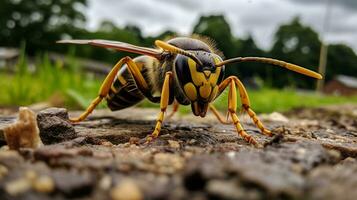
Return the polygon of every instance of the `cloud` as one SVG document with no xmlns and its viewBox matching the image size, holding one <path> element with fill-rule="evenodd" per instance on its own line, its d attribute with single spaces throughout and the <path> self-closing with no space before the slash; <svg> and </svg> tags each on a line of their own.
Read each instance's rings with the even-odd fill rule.
<svg viewBox="0 0 357 200">
<path fill-rule="evenodd" d="M 263 48 L 268 49 L 271 47 L 274 34 L 279 26 L 287 23 L 292 20 L 295 16 L 300 16 L 303 23 L 312 27 L 321 34 L 322 32 L 322 24 L 326 9 L 324 0 L 233 0 L 207 0 L 203 1 L 191 0 L 109 0 L 103 1 L 93 0 L 89 0 L 89 8 L 87 12 L 88 24 L 88 28 L 95 29 L 103 19 L 111 20 L 120 26 L 124 26 L 128 24 L 132 24 L 140 27 L 144 35 L 156 35 L 168 29 L 172 30 L 184 35 L 190 34 L 194 25 L 198 22 L 200 15 L 220 14 L 224 14 L 228 22 L 231 26 L 232 33 L 238 37 L 244 37 L 249 34 L 252 34 L 258 45 Z M 331 42 L 342 42 L 353 46 L 357 52 L 356 36 L 357 32 L 355 23 L 357 20 L 357 13 L 351 9 L 357 8 L 357 0 L 331 0 L 337 5 L 333 7 L 331 16 L 330 27 L 328 33 L 324 33 L 324 38 Z"/>
<path fill-rule="evenodd" d="M 331 5 L 342 6 L 340 7 L 346 8 L 352 10 L 356 10 L 357 8 L 357 1 L 355 0 L 289 0 L 295 3 L 304 4 L 304 5 L 309 4 L 321 5 L 326 6 L 326 4 L 329 2 L 327 1 L 331 1 Z"/>
</svg>

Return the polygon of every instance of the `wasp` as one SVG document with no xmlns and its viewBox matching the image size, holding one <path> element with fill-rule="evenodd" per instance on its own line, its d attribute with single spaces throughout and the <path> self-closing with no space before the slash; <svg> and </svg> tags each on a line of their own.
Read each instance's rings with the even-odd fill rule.
<svg viewBox="0 0 357 200">
<path fill-rule="evenodd" d="M 202 38 L 196 37 L 177 37 L 166 41 L 156 40 L 155 43 L 156 48 L 150 48 L 137 46 L 123 42 L 103 40 L 64 40 L 58 41 L 58 43 L 81 44 L 87 44 L 100 47 L 139 54 L 140 56 L 134 58 L 126 57 L 119 60 L 106 77 L 101 86 L 98 95 L 91 103 L 88 107 L 79 117 L 70 119 L 71 122 L 79 122 L 85 119 L 104 98 L 107 102 L 107 105 L 112 111 L 124 109 L 134 105 L 146 98 L 150 101 L 156 103 L 160 103 L 160 111 L 157 117 L 155 127 L 151 135 L 147 136 L 145 141 L 149 142 L 158 137 L 161 129 L 167 107 L 173 103 L 173 111 L 170 116 L 176 112 L 179 105 L 191 105 L 192 111 L 195 116 L 205 117 L 209 108 L 220 122 L 233 124 L 241 137 L 251 144 L 258 146 L 260 145 L 255 138 L 248 134 L 243 128 L 237 114 L 237 92 L 239 92 L 243 111 L 247 112 L 254 123 L 260 130 L 262 134 L 269 136 L 273 136 L 272 132 L 266 129 L 253 110 L 252 110 L 247 92 L 244 86 L 237 76 L 233 76 L 225 77 L 225 67 L 230 64 L 244 62 L 258 62 L 278 66 L 318 79 L 322 79 L 321 75 L 315 72 L 299 66 L 286 62 L 270 58 L 258 57 L 239 57 L 223 60 L 220 51 L 210 42 Z M 212 103 L 228 87 L 228 114 L 231 120 L 224 119 Z"/>
</svg>

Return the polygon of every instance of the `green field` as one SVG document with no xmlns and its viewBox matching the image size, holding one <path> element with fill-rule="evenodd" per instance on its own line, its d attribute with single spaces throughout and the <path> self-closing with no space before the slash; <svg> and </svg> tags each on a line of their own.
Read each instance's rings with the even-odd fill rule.
<svg viewBox="0 0 357 200">
<path fill-rule="evenodd" d="M 305 93 L 298 92 L 293 89 L 275 89 L 263 88 L 265 89 L 258 90 L 248 91 L 252 108 L 257 112 L 269 112 L 278 111 L 280 112 L 289 110 L 293 108 L 302 107 L 316 107 L 324 105 L 340 104 L 347 103 L 357 103 L 357 96 L 352 97 L 330 96 L 320 94 L 303 92 Z M 227 107 L 227 97 L 226 93 L 220 98 L 219 98 L 215 104 L 219 109 L 223 109 Z"/>
<path fill-rule="evenodd" d="M 35 103 L 48 101 L 54 104 L 75 109 L 82 109 L 89 104 L 92 99 L 96 96 L 102 80 L 98 79 L 91 75 L 81 73 L 79 68 L 74 58 L 69 57 L 66 59 L 72 59 L 71 65 L 64 68 L 62 63 L 51 63 L 46 55 L 37 58 L 36 64 L 37 68 L 36 72 L 30 72 L 27 67 L 28 63 L 26 59 L 20 58 L 16 73 L 8 74 L 10 73 L 0 72 L 0 82 L 2 93 L 0 96 L 0 106 L 4 107 L 23 106 L 27 106 Z M 357 103 L 357 96 L 351 97 L 329 96 L 314 93 L 298 92 L 294 89 L 277 89 L 265 88 L 260 90 L 248 90 L 252 107 L 256 112 L 260 112 L 286 111 L 293 108 L 300 107 L 314 107 L 332 104 L 353 103 Z M 223 110 L 227 109 L 227 92 L 224 92 L 214 103 L 218 109 Z M 158 105 L 145 101 L 138 106 L 147 107 L 157 107 Z M 190 106 L 182 106 L 181 111 L 182 113 L 190 112 Z M 106 107 L 104 103 L 99 106 L 102 108 Z"/>
<path fill-rule="evenodd" d="M 281 112 L 287 111 L 294 108 L 303 107 L 316 107 L 326 105 L 332 105 L 348 103 L 357 103 L 357 96 L 349 97 L 333 96 L 329 96 L 320 94 L 312 93 L 300 93 L 293 89 L 283 89 L 281 90 L 277 89 L 265 88 L 260 90 L 248 90 L 249 95 L 252 109 L 258 113 L 268 113 L 276 111 Z M 228 90 L 215 100 L 214 104 L 219 110 L 223 111 L 227 110 L 228 101 L 227 100 Z M 180 112 L 185 113 L 191 112 L 191 106 L 181 106 Z M 156 107 L 158 106 L 147 101 L 140 104 L 140 106 L 149 107 Z"/>
<path fill-rule="evenodd" d="M 26 106 L 40 102 L 49 101 L 55 104 L 62 104 L 72 108 L 77 108 L 82 107 L 90 101 L 89 99 L 95 96 L 100 86 L 101 81 L 90 75 L 86 75 L 80 72 L 80 68 L 76 63 L 76 59 L 69 57 L 66 59 L 71 59 L 71 66 L 66 66 L 66 70 L 61 62 L 53 63 L 50 62 L 47 55 L 38 56 L 35 64 L 37 69 L 36 72 L 31 72 L 28 68 L 28 62 L 26 59 L 20 58 L 19 62 L 16 67 L 16 73 L 8 73 L 0 70 L 0 84 L 2 88 L 2 95 L 0 95 L 0 106 Z"/>
</svg>

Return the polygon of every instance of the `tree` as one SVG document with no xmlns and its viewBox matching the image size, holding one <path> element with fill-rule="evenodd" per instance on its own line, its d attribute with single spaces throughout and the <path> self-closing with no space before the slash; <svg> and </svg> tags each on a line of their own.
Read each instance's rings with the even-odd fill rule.
<svg viewBox="0 0 357 200">
<path fill-rule="evenodd" d="M 235 55 L 235 52 L 231 50 L 236 48 L 234 48 L 234 46 L 233 37 L 231 31 L 231 29 L 228 23 L 225 19 L 223 15 L 214 15 L 210 16 L 201 16 L 198 23 L 194 26 L 193 33 L 196 34 L 207 36 L 217 42 L 217 48 L 223 51 L 224 55 L 228 57 L 231 57 Z"/>
<path fill-rule="evenodd" d="M 85 17 L 78 8 L 86 5 L 86 0 L 30 0 L 32 1 L 24 0 L 0 0 L 0 44 L 6 46 L 14 46 L 18 47 L 23 40 L 27 43 L 27 49 L 30 54 L 38 50 L 44 50 L 56 48 L 53 44 L 57 40 L 65 33 L 70 34 L 74 30 L 82 27 L 85 21 Z"/>
<path fill-rule="evenodd" d="M 275 41 L 272 49 L 270 53 L 272 57 L 276 58 L 297 64 L 310 69 L 317 71 L 317 68 L 319 60 L 319 54 L 321 42 L 320 41 L 317 33 L 311 28 L 307 26 L 302 25 L 299 18 L 294 18 L 289 24 L 281 25 L 275 35 Z M 285 84 L 293 84 L 299 87 L 308 88 L 314 87 L 314 80 L 310 78 L 290 72 L 284 72 L 276 67 L 271 69 L 271 73 L 273 82 L 273 86 L 277 86 L 282 87 L 287 85 Z"/>
<path fill-rule="evenodd" d="M 223 15 L 212 15 L 210 16 L 201 16 L 198 22 L 193 29 L 193 33 L 208 37 L 213 40 L 216 44 L 216 46 L 219 50 L 223 52 L 224 56 L 225 57 L 229 58 L 237 56 L 238 54 L 235 40 L 231 32 L 231 28 L 226 20 Z M 239 74 L 239 69 L 236 67 L 230 66 L 232 67 L 226 68 L 226 74 L 229 75 L 235 74 Z"/>
<path fill-rule="evenodd" d="M 238 39 L 236 40 L 237 52 L 236 57 L 240 57 L 253 56 L 261 57 L 265 56 L 266 53 L 257 46 L 252 36 L 248 35 L 249 36 L 245 39 Z M 239 77 L 243 77 L 241 78 L 248 77 L 258 76 L 262 77 L 266 76 L 266 73 L 265 73 L 267 69 L 260 63 L 239 63 L 239 66 L 236 67 L 239 68 Z"/>
<path fill-rule="evenodd" d="M 328 80 L 332 79 L 335 76 L 341 74 L 357 77 L 357 56 L 353 50 L 349 47 L 345 45 L 341 44 L 332 44 L 334 45 L 329 45 L 328 50 L 327 60 L 326 75 L 325 79 Z"/>
</svg>

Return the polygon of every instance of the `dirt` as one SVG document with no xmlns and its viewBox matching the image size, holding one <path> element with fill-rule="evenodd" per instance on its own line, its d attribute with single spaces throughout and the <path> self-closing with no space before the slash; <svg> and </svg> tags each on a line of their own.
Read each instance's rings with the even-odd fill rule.
<svg viewBox="0 0 357 200">
<path fill-rule="evenodd" d="M 153 130 L 157 109 L 149 109 L 133 108 L 117 112 L 110 112 L 106 110 L 95 111 L 88 120 L 72 126 L 65 121 L 66 115 L 64 110 L 57 109 L 42 111 L 38 116 L 40 135 L 46 145 L 36 149 L 23 148 L 18 151 L 10 151 L 3 145 L 0 150 L 0 199 L 185 199 L 357 199 L 357 175 L 357 105 L 344 105 L 310 109 L 297 109 L 286 113 L 261 116 L 265 124 L 276 135 L 272 138 L 262 135 L 247 116 L 242 116 L 241 120 L 248 133 L 253 135 L 257 140 L 266 146 L 260 150 L 248 144 L 237 135 L 232 125 L 222 125 L 211 115 L 203 119 L 188 115 L 177 115 L 172 119 L 165 122 L 160 137 L 148 145 L 142 144 L 142 140 Z M 16 118 L 15 113 L 1 111 L 7 114 L 0 117 L 0 130 Z M 69 113 L 76 116 L 80 113 Z"/>
</svg>

